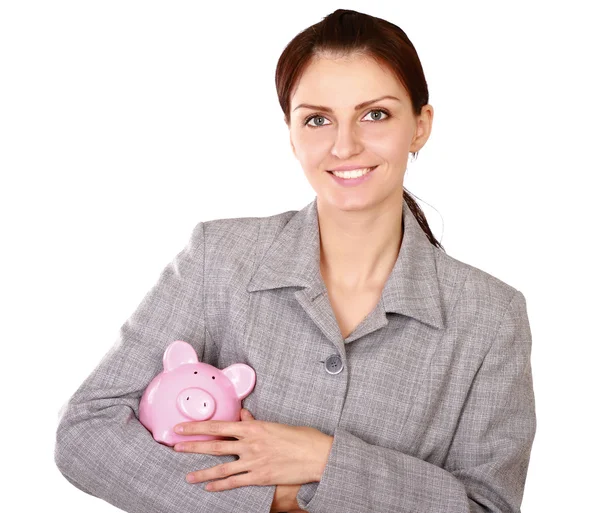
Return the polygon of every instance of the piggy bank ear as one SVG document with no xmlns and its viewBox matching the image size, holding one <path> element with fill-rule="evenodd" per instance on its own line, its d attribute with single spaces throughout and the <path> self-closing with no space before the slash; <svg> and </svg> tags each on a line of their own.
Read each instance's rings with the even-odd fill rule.
<svg viewBox="0 0 600 513">
<path fill-rule="evenodd" d="M 229 379 L 233 384 L 238 398 L 243 399 L 249 395 L 255 386 L 256 375 L 254 370 L 249 365 L 238 363 L 229 366 L 222 370 L 222 371 Z"/>
<path fill-rule="evenodd" d="M 170 371 L 184 364 L 189 364 L 198 363 L 197 353 L 191 345 L 184 341 L 178 340 L 171 343 L 164 352 L 163 359 L 163 366 L 165 371 Z"/>
</svg>

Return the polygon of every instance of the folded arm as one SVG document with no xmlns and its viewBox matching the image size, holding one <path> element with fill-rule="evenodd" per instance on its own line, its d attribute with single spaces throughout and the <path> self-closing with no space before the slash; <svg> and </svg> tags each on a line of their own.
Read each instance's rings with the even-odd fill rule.
<svg viewBox="0 0 600 513">
<path fill-rule="evenodd" d="M 162 513 L 269 512 L 276 486 L 248 486 L 216 493 L 204 491 L 202 483 L 190 484 L 184 480 L 187 473 L 238 459 L 235 455 L 221 456 L 179 453 L 155 441 L 149 431 L 139 422 L 138 409 L 141 396 L 148 384 L 162 369 L 162 357 L 165 349 L 174 340 L 183 339 L 193 345 L 202 361 L 206 343 L 210 343 L 204 320 L 204 225 L 198 222 L 187 245 L 162 272 L 156 284 L 146 295 L 136 310 L 121 328 L 117 341 L 59 412 L 59 421 L 56 435 L 55 462 L 64 477 L 77 488 L 131 513 Z"/>
<path fill-rule="evenodd" d="M 530 362 L 531 336 L 524 297 L 521 292 L 516 292 L 506 312 L 496 337 L 473 381 L 443 468 L 399 451 L 370 444 L 344 429 L 337 427 L 328 461 L 320 481 L 302 485 L 297 496 L 299 507 L 313 513 L 363 513 L 367 511 L 373 513 L 519 513 L 536 423 L 532 376 Z"/>
</svg>

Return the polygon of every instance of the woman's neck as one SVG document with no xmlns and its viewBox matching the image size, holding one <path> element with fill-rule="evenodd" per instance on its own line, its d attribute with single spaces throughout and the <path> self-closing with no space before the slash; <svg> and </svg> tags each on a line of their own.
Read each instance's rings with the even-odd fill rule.
<svg viewBox="0 0 600 513">
<path fill-rule="evenodd" d="M 402 201 L 397 204 L 391 203 L 392 207 L 369 211 L 346 212 L 333 207 L 322 205 L 317 202 L 321 243 L 321 274 L 326 284 L 349 291 L 356 291 L 383 287 L 394 266 L 398 256 L 403 235 L 402 222 Z"/>
</svg>

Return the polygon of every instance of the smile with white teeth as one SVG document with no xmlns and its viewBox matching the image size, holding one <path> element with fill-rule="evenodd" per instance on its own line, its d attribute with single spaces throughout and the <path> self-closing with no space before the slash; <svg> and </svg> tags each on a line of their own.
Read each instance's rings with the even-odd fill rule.
<svg viewBox="0 0 600 513">
<path fill-rule="evenodd" d="M 331 171 L 335 176 L 347 179 L 352 178 L 357 178 L 363 176 L 375 168 L 362 168 L 364 169 L 359 169 L 348 171 Z"/>
</svg>

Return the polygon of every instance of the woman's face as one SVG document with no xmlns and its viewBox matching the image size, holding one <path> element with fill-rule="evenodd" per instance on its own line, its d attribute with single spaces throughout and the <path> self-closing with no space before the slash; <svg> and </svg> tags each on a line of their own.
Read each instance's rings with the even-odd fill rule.
<svg viewBox="0 0 600 513">
<path fill-rule="evenodd" d="M 409 96 L 405 89 L 390 71 L 384 69 L 372 58 L 356 55 L 344 58 L 316 58 L 307 66 L 291 98 L 290 137 L 292 148 L 320 202 L 324 202 L 343 210 L 361 210 L 388 203 L 397 205 L 402 203 L 404 174 L 407 166 L 409 152 L 416 152 L 424 145 L 430 133 L 433 111 L 431 105 L 426 105 L 418 119 L 413 115 Z M 378 166 L 361 182 L 349 186 L 341 185 L 328 170 L 346 165 L 359 168 Z M 382 99 L 354 110 L 356 105 L 388 95 L 398 99 Z"/>
</svg>

